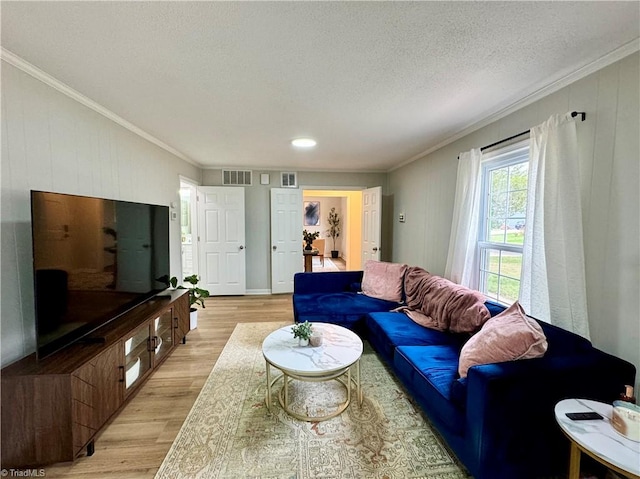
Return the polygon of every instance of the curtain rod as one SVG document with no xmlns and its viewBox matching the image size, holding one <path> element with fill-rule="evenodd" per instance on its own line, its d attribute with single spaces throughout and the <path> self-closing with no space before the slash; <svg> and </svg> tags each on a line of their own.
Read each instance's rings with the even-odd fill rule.
<svg viewBox="0 0 640 479">
<path fill-rule="evenodd" d="M 527 130 L 509 137 L 498 141 L 487 146 L 481 147 L 481 151 L 485 151 L 485 150 L 506 142 L 514 139 L 518 137 L 529 133 L 530 129 Z M 585 121 L 586 117 L 586 112 L 571 111 L 571 117 L 575 118 L 577 116 L 581 115 L 581 121 Z"/>
</svg>

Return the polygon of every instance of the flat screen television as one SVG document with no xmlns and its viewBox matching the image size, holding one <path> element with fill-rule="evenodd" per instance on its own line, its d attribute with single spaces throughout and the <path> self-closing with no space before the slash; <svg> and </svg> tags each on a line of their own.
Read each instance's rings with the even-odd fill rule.
<svg viewBox="0 0 640 479">
<path fill-rule="evenodd" d="M 97 329 L 167 288 L 165 281 L 169 274 L 169 207 L 162 206 L 31 190 L 31 201 L 37 349 L 37 357 L 41 359 L 81 339 L 90 340 Z"/>
</svg>

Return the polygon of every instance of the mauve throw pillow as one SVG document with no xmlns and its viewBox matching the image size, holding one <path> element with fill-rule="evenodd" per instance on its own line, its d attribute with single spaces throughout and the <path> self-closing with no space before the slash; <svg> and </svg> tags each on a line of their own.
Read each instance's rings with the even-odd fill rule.
<svg viewBox="0 0 640 479">
<path fill-rule="evenodd" d="M 365 263 L 362 284 L 362 291 L 365 295 L 376 298 L 389 301 L 398 302 L 402 301 L 404 275 L 407 268 L 406 264 L 391 263 L 369 260 Z"/>
<path fill-rule="evenodd" d="M 548 344 L 541 326 L 533 319 L 528 317 L 519 303 L 516 302 L 507 309 L 498 315 L 491 318 L 483 325 L 480 331 L 470 338 L 468 342 L 464 345 L 460 353 L 459 370 L 460 377 L 465 378 L 470 367 L 475 365 L 541 357 L 545 354 Z"/>
</svg>

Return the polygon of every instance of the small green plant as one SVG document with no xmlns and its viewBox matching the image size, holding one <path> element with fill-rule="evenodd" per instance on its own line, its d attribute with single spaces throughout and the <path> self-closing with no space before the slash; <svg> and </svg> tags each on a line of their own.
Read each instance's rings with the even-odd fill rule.
<svg viewBox="0 0 640 479">
<path fill-rule="evenodd" d="M 299 338 L 308 341 L 312 335 L 313 332 L 312 327 L 312 323 L 306 321 L 303 323 L 299 323 L 295 324 L 292 328 L 292 332 L 295 338 Z"/>
<path fill-rule="evenodd" d="M 177 286 L 178 281 L 176 277 L 171 277 L 169 280 L 166 276 L 160 279 L 169 287 L 177 289 L 188 289 L 189 291 L 190 309 L 193 309 L 193 305 L 197 304 L 204 308 L 205 308 L 204 299 L 210 297 L 210 292 L 205 289 L 197 287 L 199 280 L 197 275 L 193 274 L 184 278 L 184 282 L 192 285 L 191 287 Z"/>
<path fill-rule="evenodd" d="M 198 276 L 196 274 L 185 277 L 183 281 L 192 285 L 191 287 L 185 288 L 182 285 L 180 288 L 189 289 L 190 306 L 197 304 L 204 308 L 205 306 L 204 299 L 209 297 L 210 293 L 208 290 L 197 287 L 199 280 Z"/>
</svg>

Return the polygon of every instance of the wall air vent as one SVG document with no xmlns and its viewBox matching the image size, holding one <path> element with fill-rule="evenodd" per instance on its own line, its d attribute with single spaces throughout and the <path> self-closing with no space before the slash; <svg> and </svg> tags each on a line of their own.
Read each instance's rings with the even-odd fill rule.
<svg viewBox="0 0 640 479">
<path fill-rule="evenodd" d="M 296 188 L 298 187 L 297 180 L 297 173 L 293 172 L 282 172 L 281 175 L 281 186 L 283 187 Z"/>
<path fill-rule="evenodd" d="M 252 183 L 252 171 L 248 170 L 222 170 L 222 185 L 239 186 L 250 186 Z"/>
</svg>

